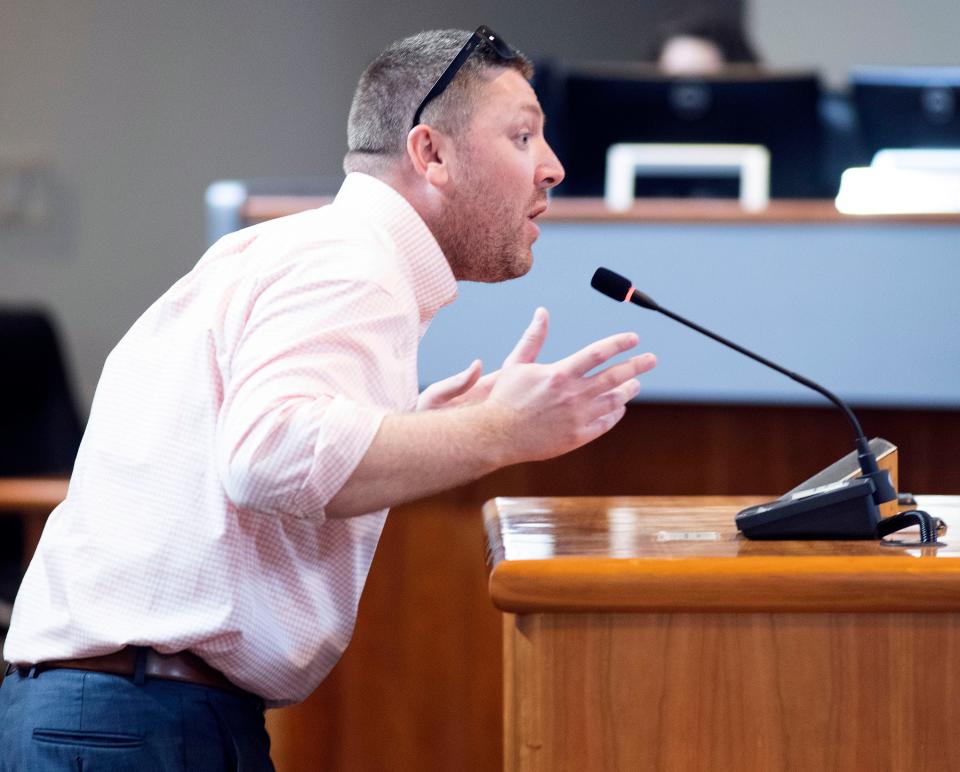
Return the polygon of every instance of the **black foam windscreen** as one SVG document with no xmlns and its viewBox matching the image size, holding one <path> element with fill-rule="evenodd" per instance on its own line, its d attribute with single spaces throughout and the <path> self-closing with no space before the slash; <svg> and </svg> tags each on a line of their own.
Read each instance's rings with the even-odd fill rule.
<svg viewBox="0 0 960 772">
<path fill-rule="evenodd" d="M 591 286 L 598 291 L 607 296 L 613 299 L 621 302 L 626 301 L 629 293 L 633 285 L 630 280 L 606 268 L 598 267 L 591 280 Z"/>
</svg>

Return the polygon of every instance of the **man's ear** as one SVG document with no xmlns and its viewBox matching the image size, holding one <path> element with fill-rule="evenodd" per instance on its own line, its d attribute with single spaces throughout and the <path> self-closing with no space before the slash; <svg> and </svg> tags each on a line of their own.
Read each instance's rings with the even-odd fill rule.
<svg viewBox="0 0 960 772">
<path fill-rule="evenodd" d="M 408 133 L 406 147 L 408 156 L 415 172 L 435 187 L 444 187 L 449 179 L 448 155 L 452 149 L 448 137 L 434 127 L 424 124 L 418 124 Z"/>
</svg>

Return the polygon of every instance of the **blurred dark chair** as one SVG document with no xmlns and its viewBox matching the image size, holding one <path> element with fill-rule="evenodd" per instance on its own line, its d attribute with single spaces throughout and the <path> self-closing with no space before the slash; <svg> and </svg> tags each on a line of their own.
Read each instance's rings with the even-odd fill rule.
<svg viewBox="0 0 960 772">
<path fill-rule="evenodd" d="M 73 396 L 57 335 L 52 321 L 45 312 L 35 309 L 9 309 L 0 309 L 0 348 L 5 376 L 0 381 L 0 397 L 4 411 L 3 428 L 0 437 L 0 475 L 13 476 L 64 474 L 71 470 L 82 434 L 82 426 Z"/>
<path fill-rule="evenodd" d="M 0 379 L 0 400 L 3 417 L 0 421 L 0 477 L 25 477 L 70 474 L 82 434 L 82 425 L 73 396 L 54 324 L 46 312 L 32 308 L 1 308 L 0 313 L 0 359 L 3 375 Z M 23 558 L 23 526 L 21 518 L 11 513 L 0 513 L 0 599 L 11 600 L 19 584 Z"/>
<path fill-rule="evenodd" d="M 849 93 L 835 90 L 825 90 L 821 95 L 819 106 L 820 117 L 823 130 L 822 173 L 824 196 L 833 198 L 838 194 L 842 172 L 851 167 L 869 165 L 871 157 L 863 140 L 858 113 Z"/>
</svg>

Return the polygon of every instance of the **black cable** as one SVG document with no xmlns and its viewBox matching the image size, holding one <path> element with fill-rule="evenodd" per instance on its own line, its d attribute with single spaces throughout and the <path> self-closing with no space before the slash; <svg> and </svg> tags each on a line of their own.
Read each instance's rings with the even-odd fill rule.
<svg viewBox="0 0 960 772">
<path fill-rule="evenodd" d="M 920 543 L 937 543 L 937 520 L 924 510 L 910 510 L 891 517 L 883 519 L 877 524 L 877 534 L 880 538 L 903 529 L 912 525 L 918 525 L 920 529 Z"/>
</svg>

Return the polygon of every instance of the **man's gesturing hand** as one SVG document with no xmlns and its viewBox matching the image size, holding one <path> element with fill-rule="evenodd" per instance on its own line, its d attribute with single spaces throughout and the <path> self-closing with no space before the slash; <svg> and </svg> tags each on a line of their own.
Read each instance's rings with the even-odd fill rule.
<svg viewBox="0 0 960 772">
<path fill-rule="evenodd" d="M 482 367 L 480 360 L 474 360 L 466 370 L 435 383 L 425 389 L 420 395 L 416 407 L 418 411 L 478 403 L 488 397 L 501 371 L 495 371 L 480 378 Z M 546 338 L 548 327 L 548 314 L 545 308 L 539 307 L 535 310 L 533 318 L 514 348 L 504 361 L 502 367 L 506 368 L 514 364 L 534 362 L 539 353 Z"/>
<path fill-rule="evenodd" d="M 626 403 L 640 391 L 637 376 L 652 369 L 656 363 L 655 356 L 647 353 L 620 363 L 603 367 L 612 358 L 636 346 L 639 338 L 633 333 L 621 333 L 595 342 L 566 358 L 552 364 L 517 363 L 502 369 L 490 393 L 489 406 L 498 409 L 498 430 L 504 433 L 504 464 L 551 458 L 582 446 L 611 429 L 624 415 Z"/>
<path fill-rule="evenodd" d="M 479 362 L 440 384 L 421 402 L 421 407 L 447 407 L 451 409 L 386 415 L 362 460 L 326 508 L 327 517 L 346 517 L 370 512 L 427 495 L 479 477 L 505 465 L 554 457 L 581 446 L 612 428 L 624 414 L 626 404 L 640 389 L 635 377 L 655 366 L 655 357 L 648 353 L 611 366 L 608 360 L 636 346 L 638 337 L 632 333 L 615 335 L 592 344 L 553 365 L 534 363 L 546 337 L 548 319 L 545 310 L 540 309 L 499 372 L 479 378 Z"/>
</svg>

